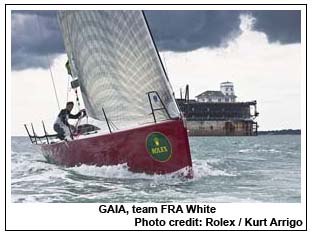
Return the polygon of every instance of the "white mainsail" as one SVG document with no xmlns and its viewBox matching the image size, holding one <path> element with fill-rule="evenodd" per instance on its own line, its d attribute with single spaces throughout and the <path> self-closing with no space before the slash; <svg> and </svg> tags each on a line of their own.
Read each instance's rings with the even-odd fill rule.
<svg viewBox="0 0 312 240">
<path fill-rule="evenodd" d="M 169 113 L 170 117 L 175 118 L 180 114 L 169 83 L 152 40 L 142 11 L 108 11 L 61 11 L 57 13 L 62 32 L 65 46 L 74 77 L 78 77 L 84 102 L 89 116 L 99 120 L 105 120 L 102 109 L 104 108 L 108 119 L 121 128 L 153 122 L 153 118 L 147 93 L 155 90 L 159 95 Z M 166 111 L 156 111 L 157 120 L 168 119 Z M 160 102 L 157 94 L 151 94 L 152 106 L 159 106 Z"/>
</svg>

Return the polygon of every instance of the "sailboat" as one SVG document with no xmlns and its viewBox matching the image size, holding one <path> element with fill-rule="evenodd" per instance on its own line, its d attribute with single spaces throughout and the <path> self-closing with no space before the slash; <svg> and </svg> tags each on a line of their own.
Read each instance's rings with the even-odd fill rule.
<svg viewBox="0 0 312 240">
<path fill-rule="evenodd" d="M 174 94 L 152 36 L 143 11 L 59 11 L 57 15 L 69 62 L 73 88 L 80 88 L 81 93 L 88 117 L 95 120 L 99 125 L 85 124 L 79 125 L 80 134 L 68 140 L 57 140 L 53 134 L 49 135 L 44 128 L 45 136 L 37 136 L 33 128 L 33 134 L 25 127 L 32 142 L 39 146 L 45 158 L 58 164 L 70 167 L 84 164 L 100 166 L 126 164 L 130 171 L 151 174 L 165 174 L 178 172 L 187 177 L 192 177 L 192 163 L 187 132 L 182 115 L 175 101 Z"/>
</svg>

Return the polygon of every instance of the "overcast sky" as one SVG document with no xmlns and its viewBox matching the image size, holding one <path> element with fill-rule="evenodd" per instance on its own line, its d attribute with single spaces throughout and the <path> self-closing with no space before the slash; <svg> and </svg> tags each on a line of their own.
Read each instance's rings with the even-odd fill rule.
<svg viewBox="0 0 312 240">
<path fill-rule="evenodd" d="M 243 101 L 257 100 L 260 114 L 258 120 L 261 130 L 291 128 L 300 128 L 300 84 L 301 80 L 300 69 L 301 26 L 300 17 L 300 11 L 283 10 L 261 11 L 220 11 L 145 11 L 148 22 L 174 89 L 177 95 L 180 88 L 190 84 L 191 98 L 206 90 L 219 90 L 219 84 L 223 81 L 233 81 L 238 100 Z M 11 32 L 12 44 L 12 135 L 24 135 L 23 123 L 45 120 L 52 123 L 58 111 L 48 68 L 50 64 L 59 94 L 61 106 L 66 102 L 67 75 L 64 66 L 66 59 L 63 43 L 54 11 L 13 11 Z"/>
</svg>

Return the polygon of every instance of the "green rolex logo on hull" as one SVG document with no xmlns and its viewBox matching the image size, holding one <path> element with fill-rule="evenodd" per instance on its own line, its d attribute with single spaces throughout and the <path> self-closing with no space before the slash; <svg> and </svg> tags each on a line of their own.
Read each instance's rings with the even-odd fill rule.
<svg viewBox="0 0 312 240">
<path fill-rule="evenodd" d="M 154 132 L 150 134 L 149 134 L 146 140 L 146 147 L 148 152 L 152 158 L 158 161 L 163 162 L 167 161 L 171 158 L 172 152 L 172 148 L 170 142 L 167 137 L 163 134 L 158 132 Z"/>
</svg>

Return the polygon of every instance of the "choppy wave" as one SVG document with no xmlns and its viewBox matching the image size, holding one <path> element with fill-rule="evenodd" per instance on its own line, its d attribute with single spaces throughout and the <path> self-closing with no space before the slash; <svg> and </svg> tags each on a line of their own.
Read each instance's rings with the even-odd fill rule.
<svg viewBox="0 0 312 240">
<path fill-rule="evenodd" d="M 163 175 L 150 175 L 142 173 L 132 173 L 125 164 L 114 166 L 104 166 L 100 167 L 84 165 L 68 168 L 48 163 L 39 152 L 30 145 L 27 138 L 12 138 L 11 167 L 11 198 L 13 202 L 300 202 L 300 138 L 296 137 L 275 139 L 279 136 L 269 136 L 264 139 L 260 137 L 256 138 L 203 138 L 190 138 L 192 154 L 194 179 L 181 178 L 189 169 L 183 169 L 174 173 Z"/>
</svg>

